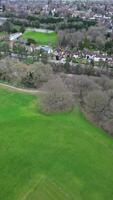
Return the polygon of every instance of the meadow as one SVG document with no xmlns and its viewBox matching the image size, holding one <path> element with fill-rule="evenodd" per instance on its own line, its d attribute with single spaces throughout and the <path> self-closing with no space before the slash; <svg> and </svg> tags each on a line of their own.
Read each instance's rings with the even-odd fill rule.
<svg viewBox="0 0 113 200">
<path fill-rule="evenodd" d="M 76 109 L 70 113 L 52 115 L 48 116 L 40 113 L 37 107 L 37 97 L 32 95 L 10 91 L 4 89 L 0 89 L 0 200 L 100 200 L 113 199 L 113 140 L 105 132 L 98 128 L 88 121 L 86 119 L 79 109 Z"/>
<path fill-rule="evenodd" d="M 36 32 L 34 31 L 27 31 L 23 34 L 22 38 L 25 39 L 30 39 L 28 38 L 33 39 L 37 42 L 37 44 L 41 45 L 45 45 L 52 44 L 54 47 L 56 45 L 57 39 L 57 34 L 55 32 L 51 33 Z"/>
</svg>

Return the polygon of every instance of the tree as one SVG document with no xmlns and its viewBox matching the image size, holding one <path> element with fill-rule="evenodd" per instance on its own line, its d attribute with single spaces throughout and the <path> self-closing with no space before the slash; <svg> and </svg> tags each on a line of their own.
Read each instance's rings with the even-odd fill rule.
<svg viewBox="0 0 113 200">
<path fill-rule="evenodd" d="M 111 55 L 113 52 L 113 40 L 107 40 L 105 43 L 105 52 L 106 50 L 108 54 Z"/>
<path fill-rule="evenodd" d="M 83 41 L 82 44 L 82 48 L 86 48 L 89 49 L 91 47 L 90 40 L 88 39 L 89 38 L 85 36 Z"/>
<path fill-rule="evenodd" d="M 69 73 L 70 65 L 70 58 L 68 57 L 66 57 L 66 61 L 64 66 L 65 68 L 66 73 Z"/>
<path fill-rule="evenodd" d="M 101 76 L 101 78 L 95 78 L 96 83 L 98 83 L 98 84 L 101 88 L 101 90 L 105 91 L 109 91 L 107 90 L 113 89 L 113 82 L 112 78 L 111 81 L 108 77 L 104 76 Z"/>
<path fill-rule="evenodd" d="M 50 65 L 46 65 L 42 63 L 34 63 L 31 68 L 27 74 L 24 78 L 22 82 L 27 86 L 29 87 L 33 87 L 38 88 L 40 87 L 49 80 L 53 77 L 53 71 L 51 66 Z"/>
<path fill-rule="evenodd" d="M 84 103 L 84 99 L 88 94 L 89 92 L 93 91 L 98 90 L 98 85 L 92 80 L 94 79 L 88 78 L 90 77 L 84 75 L 78 76 L 73 75 L 72 77 L 65 79 L 65 82 L 68 88 L 73 92 L 76 99 L 77 100 L 79 101 L 82 107 L 83 107 Z"/>
<path fill-rule="evenodd" d="M 19 60 L 20 59 L 27 56 L 27 52 L 26 47 L 18 43 L 15 43 L 13 46 L 13 52 L 15 52 L 18 56 Z"/>
<path fill-rule="evenodd" d="M 109 134 L 113 136 L 113 119 L 110 119 L 112 120 L 108 120 L 104 125 L 104 128 Z"/>
<path fill-rule="evenodd" d="M 75 48 L 75 46 L 77 50 L 83 40 L 84 38 L 84 31 L 79 32 L 81 31 L 71 32 L 68 30 L 67 31 L 65 30 L 63 31 L 59 31 L 58 34 L 58 42 L 59 46 L 65 47 L 68 46 L 71 48 Z"/>
<path fill-rule="evenodd" d="M 35 44 L 36 44 L 36 41 L 34 39 L 30 38 L 27 39 L 27 43 L 28 45 Z"/>
<path fill-rule="evenodd" d="M 40 107 L 43 112 L 49 113 L 62 112 L 71 111 L 74 105 L 73 97 L 72 92 L 70 92 L 62 80 L 63 79 L 58 78 L 57 79 L 51 80 L 42 87 L 42 92 L 40 94 Z"/>
<path fill-rule="evenodd" d="M 48 62 L 48 53 L 44 52 L 42 52 L 41 55 L 41 61 L 43 64 L 47 64 Z"/>
<path fill-rule="evenodd" d="M 28 68 L 28 66 L 16 60 L 12 59 L 8 57 L 0 61 L 0 80 L 4 80 L 8 82 L 14 83 L 18 84 L 16 83 L 21 83 L 22 78 L 26 75 L 24 74 L 27 74 Z"/>
<path fill-rule="evenodd" d="M 87 35 L 91 42 L 95 42 L 97 38 L 98 41 L 98 36 L 100 38 L 101 37 L 105 39 L 105 32 L 106 30 L 104 26 L 92 26 L 92 28 L 91 26 L 87 32 Z"/>
<path fill-rule="evenodd" d="M 3 27 L 4 31 L 8 33 L 9 34 L 10 34 L 12 29 L 12 25 L 8 20 L 4 23 Z"/>
<path fill-rule="evenodd" d="M 20 32 L 23 33 L 25 32 L 25 26 L 23 24 L 20 28 Z"/>
<path fill-rule="evenodd" d="M 106 43 L 106 38 L 105 33 L 106 29 L 103 25 L 102 27 L 100 26 L 95 26 L 97 27 L 93 26 L 92 27 L 91 26 L 87 32 L 87 37 L 91 44 L 89 45 L 100 50 L 103 50 L 104 49 L 105 41 Z"/>
<path fill-rule="evenodd" d="M 99 90 L 91 92 L 88 92 L 90 93 L 86 96 L 85 101 L 86 108 L 87 112 L 88 112 L 92 115 L 93 115 L 94 118 L 99 121 L 103 121 L 102 120 L 105 115 L 106 110 L 108 103 L 108 98 L 107 94 Z"/>
<path fill-rule="evenodd" d="M 9 46 L 9 42 L 7 41 L 3 41 L 5 42 L 1 44 L 0 47 L 0 52 L 4 52 L 4 55 L 7 56 L 8 56 L 10 51 Z"/>
</svg>

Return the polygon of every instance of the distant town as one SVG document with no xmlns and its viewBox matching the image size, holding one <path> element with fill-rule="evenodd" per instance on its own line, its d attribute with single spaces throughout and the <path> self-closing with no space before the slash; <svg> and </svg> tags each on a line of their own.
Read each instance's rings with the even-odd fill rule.
<svg viewBox="0 0 113 200">
<path fill-rule="evenodd" d="M 22 58 L 26 60 L 33 55 L 33 61 L 40 60 L 43 53 L 47 55 L 43 55 L 51 62 L 66 63 L 68 59 L 69 63 L 78 63 L 87 64 L 92 63 L 92 65 L 101 65 L 98 63 L 105 63 L 111 67 L 113 63 L 113 5 L 112 1 L 107 2 L 97 1 L 79 1 L 46 0 L 39 0 L 41 1 L 33 0 L 22 0 L 18 1 L 14 0 L 0 0 L 0 58 L 7 56 L 8 54 L 13 57 Z"/>
</svg>

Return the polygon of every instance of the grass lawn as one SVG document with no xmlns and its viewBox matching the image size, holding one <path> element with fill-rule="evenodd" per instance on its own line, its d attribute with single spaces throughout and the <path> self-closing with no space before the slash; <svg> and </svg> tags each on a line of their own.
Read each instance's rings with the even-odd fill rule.
<svg viewBox="0 0 113 200">
<path fill-rule="evenodd" d="M 57 34 L 55 32 L 51 33 L 45 33 L 37 32 L 27 31 L 23 34 L 22 38 L 24 39 L 28 39 L 29 38 L 33 39 L 38 43 L 36 44 L 44 45 L 48 45 L 50 42 L 54 47 L 56 44 L 57 38 Z"/>
<path fill-rule="evenodd" d="M 108 200 L 113 200 L 113 140 L 105 134 L 102 130 L 97 128 L 85 119 L 79 110 L 76 110 L 71 113 L 65 114 L 59 114 L 52 116 L 46 116 L 38 112 L 36 108 L 36 97 L 31 95 L 18 93 L 0 89 L 0 200 Z"/>
</svg>

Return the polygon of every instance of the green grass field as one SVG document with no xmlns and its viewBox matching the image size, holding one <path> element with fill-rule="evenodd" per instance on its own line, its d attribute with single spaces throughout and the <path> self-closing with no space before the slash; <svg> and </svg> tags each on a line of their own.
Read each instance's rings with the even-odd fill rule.
<svg viewBox="0 0 113 200">
<path fill-rule="evenodd" d="M 86 120 L 79 110 L 76 110 L 71 113 L 48 116 L 41 114 L 36 107 L 36 97 L 31 95 L 18 93 L 0 89 L 0 200 L 108 200 L 113 200 L 113 140 L 100 129 L 96 127 Z"/>
<path fill-rule="evenodd" d="M 27 31 L 23 34 L 22 38 L 24 39 L 28 39 L 29 38 L 33 39 L 38 43 L 36 44 L 43 45 L 48 45 L 50 42 L 54 47 L 56 45 L 57 39 L 57 34 L 55 32 L 51 33 L 45 33 L 37 32 Z"/>
</svg>

